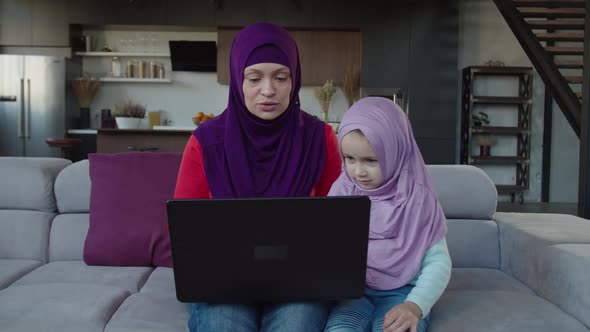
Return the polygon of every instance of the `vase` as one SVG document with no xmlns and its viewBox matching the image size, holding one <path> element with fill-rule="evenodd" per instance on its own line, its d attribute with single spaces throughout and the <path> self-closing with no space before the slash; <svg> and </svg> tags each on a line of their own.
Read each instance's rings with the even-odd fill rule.
<svg viewBox="0 0 590 332">
<path fill-rule="evenodd" d="M 480 145 L 480 156 L 485 157 L 489 157 L 490 155 L 490 146 L 488 145 Z"/>
<path fill-rule="evenodd" d="M 86 129 L 90 128 L 90 108 L 86 108 L 82 107 L 80 109 L 80 119 L 79 128 L 82 129 Z"/>
<path fill-rule="evenodd" d="M 138 129 L 141 121 L 141 118 L 120 117 L 116 117 L 115 120 L 116 120 L 117 128 L 120 129 Z"/>
<path fill-rule="evenodd" d="M 328 115 L 327 117 L 328 112 L 321 111 L 320 114 L 320 119 L 325 122 L 327 122 Z"/>
</svg>

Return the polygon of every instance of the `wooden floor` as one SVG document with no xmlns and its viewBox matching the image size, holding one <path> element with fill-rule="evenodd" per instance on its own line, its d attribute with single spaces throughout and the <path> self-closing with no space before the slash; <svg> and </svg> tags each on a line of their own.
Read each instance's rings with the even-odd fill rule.
<svg viewBox="0 0 590 332">
<path fill-rule="evenodd" d="M 505 202 L 498 202 L 497 212 L 515 212 L 538 213 L 556 213 L 577 215 L 577 203 L 541 203 L 543 202 L 535 203 L 526 203 L 522 204 Z"/>
</svg>

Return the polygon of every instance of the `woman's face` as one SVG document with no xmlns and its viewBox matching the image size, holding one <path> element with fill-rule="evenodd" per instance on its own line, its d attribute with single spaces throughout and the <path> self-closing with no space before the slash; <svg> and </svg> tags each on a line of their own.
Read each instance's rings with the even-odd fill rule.
<svg viewBox="0 0 590 332">
<path fill-rule="evenodd" d="M 264 120 L 272 120 L 284 113 L 289 105 L 292 86 L 292 82 L 290 69 L 284 65 L 272 63 L 258 63 L 245 68 L 244 72 L 243 91 L 246 106 L 250 113 Z"/>
</svg>

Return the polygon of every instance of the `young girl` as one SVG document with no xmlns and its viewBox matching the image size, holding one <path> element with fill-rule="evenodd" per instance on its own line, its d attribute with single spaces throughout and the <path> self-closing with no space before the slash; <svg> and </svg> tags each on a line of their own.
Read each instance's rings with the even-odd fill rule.
<svg viewBox="0 0 590 332">
<path fill-rule="evenodd" d="M 367 97 L 354 104 L 345 114 L 339 128 L 338 137 L 343 158 L 343 171 L 330 190 L 329 196 L 352 195 L 365 195 L 371 198 L 371 212 L 365 293 L 363 298 L 339 302 L 332 310 L 325 331 L 426 331 L 429 323 L 428 312 L 443 292 L 450 278 L 451 262 L 445 238 L 447 229 L 445 216 L 439 204 L 429 175 L 416 143 L 406 115 L 393 101 L 378 97 Z"/>
</svg>

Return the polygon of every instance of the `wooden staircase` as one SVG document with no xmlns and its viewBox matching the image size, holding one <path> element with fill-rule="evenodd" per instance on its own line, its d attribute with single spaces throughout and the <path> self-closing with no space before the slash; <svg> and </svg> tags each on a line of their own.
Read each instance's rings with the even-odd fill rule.
<svg viewBox="0 0 590 332">
<path fill-rule="evenodd" d="M 581 104 L 583 77 L 584 33 L 586 14 L 586 0 L 494 0 L 497 6 L 515 35 L 574 131 L 579 138 L 581 127 Z"/>
</svg>

